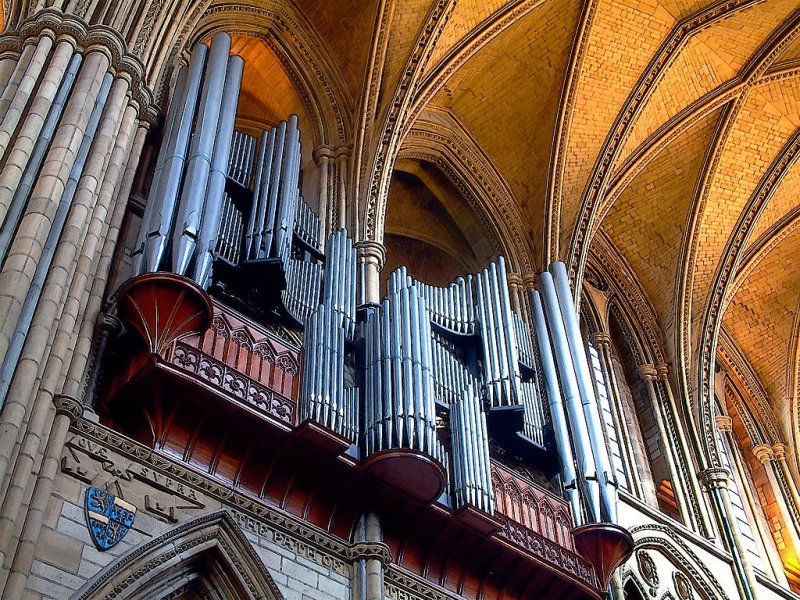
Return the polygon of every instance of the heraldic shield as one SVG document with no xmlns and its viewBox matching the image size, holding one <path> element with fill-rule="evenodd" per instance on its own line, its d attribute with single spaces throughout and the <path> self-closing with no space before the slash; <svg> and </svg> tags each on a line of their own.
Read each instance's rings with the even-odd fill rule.
<svg viewBox="0 0 800 600">
<path fill-rule="evenodd" d="M 85 508 L 87 525 L 92 539 L 97 548 L 102 551 L 110 548 L 117 544 L 129 531 L 135 519 L 136 507 L 110 493 L 106 490 L 94 487 L 89 487 L 86 492 Z"/>
</svg>

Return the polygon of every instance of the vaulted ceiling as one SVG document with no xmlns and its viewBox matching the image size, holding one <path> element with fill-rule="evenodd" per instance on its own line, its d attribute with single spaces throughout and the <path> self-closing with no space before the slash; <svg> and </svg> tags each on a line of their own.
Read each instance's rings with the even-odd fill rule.
<svg viewBox="0 0 800 600">
<path fill-rule="evenodd" d="M 342 122 L 340 143 L 351 146 L 348 179 L 349 224 L 360 238 L 376 239 L 409 255 L 428 245 L 449 256 L 450 269 L 469 268 L 488 254 L 504 252 L 515 256 L 514 268 L 522 277 L 556 259 L 565 260 L 578 283 L 600 239 L 613 244 L 646 298 L 663 333 L 666 358 L 690 407 L 709 380 L 716 341 L 723 328 L 748 362 L 773 410 L 772 416 L 787 441 L 800 434 L 797 382 L 800 281 L 794 264 L 800 250 L 797 151 L 800 147 L 800 0 L 373 0 L 297 0 L 290 2 L 251 0 L 251 7 L 235 9 L 267 20 L 263 59 L 251 74 L 256 88 L 264 89 L 273 73 L 278 96 L 272 100 L 248 99 L 253 112 L 292 109 L 314 113 L 308 105 L 330 103 Z M 295 57 L 290 69 L 280 66 L 276 50 Z M 301 65 L 312 65 L 313 76 L 293 76 Z M 312 97 L 307 90 L 316 86 L 326 92 Z M 241 45 L 258 62 L 251 44 Z M 230 4 L 212 3 L 222 12 Z"/>
</svg>

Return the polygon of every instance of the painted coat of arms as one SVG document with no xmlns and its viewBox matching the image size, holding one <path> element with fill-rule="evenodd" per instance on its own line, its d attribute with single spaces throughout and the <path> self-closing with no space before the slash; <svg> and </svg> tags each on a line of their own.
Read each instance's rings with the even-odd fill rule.
<svg viewBox="0 0 800 600">
<path fill-rule="evenodd" d="M 92 539 L 96 547 L 101 551 L 107 550 L 115 545 L 125 536 L 132 526 L 135 519 L 136 507 L 112 494 L 106 489 L 91 487 L 86 490 L 85 509 L 87 525 Z"/>
</svg>

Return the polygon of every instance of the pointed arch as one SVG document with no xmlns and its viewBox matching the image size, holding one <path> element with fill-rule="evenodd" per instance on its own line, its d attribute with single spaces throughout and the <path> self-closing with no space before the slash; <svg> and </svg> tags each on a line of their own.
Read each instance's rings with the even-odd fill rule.
<svg viewBox="0 0 800 600">
<path fill-rule="evenodd" d="M 87 600 L 91 598 L 120 598 L 133 599 L 148 598 L 157 591 L 160 597 L 180 589 L 193 581 L 207 590 L 213 590 L 232 600 L 248 599 L 283 600 L 283 596 L 266 568 L 228 511 L 220 510 L 197 518 L 167 531 L 112 562 L 73 596 L 73 600 Z"/>
</svg>

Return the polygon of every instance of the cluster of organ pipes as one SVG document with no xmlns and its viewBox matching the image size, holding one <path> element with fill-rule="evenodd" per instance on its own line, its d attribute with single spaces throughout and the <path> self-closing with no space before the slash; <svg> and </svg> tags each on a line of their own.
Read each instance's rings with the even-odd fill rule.
<svg viewBox="0 0 800 600">
<path fill-rule="evenodd" d="M 600 413 L 591 378 L 589 366 L 579 328 L 577 314 L 573 304 L 565 264 L 555 261 L 550 267 L 550 272 L 540 273 L 539 289 L 532 291 L 531 297 L 536 335 L 547 393 L 557 451 L 561 466 L 562 482 L 576 522 L 617 522 L 617 483 L 602 429 Z"/>
<path fill-rule="evenodd" d="M 431 362 L 431 325 L 425 302 L 415 284 L 399 269 L 390 278 L 388 295 L 379 306 L 370 311 L 364 327 L 365 353 L 364 376 L 364 424 L 365 450 L 367 455 L 389 449 L 404 448 L 418 450 L 444 462 L 444 453 L 436 432 L 436 410 Z"/>
<path fill-rule="evenodd" d="M 358 260 L 353 241 L 344 229 L 331 233 L 323 250 L 323 226 L 300 194 L 300 132 L 296 115 L 255 137 L 233 130 L 243 67 L 239 57 L 229 57 L 230 37 L 218 33 L 209 48 L 199 44 L 178 79 L 134 256 L 135 273 L 166 269 L 192 278 L 208 288 L 216 260 L 237 270 L 265 263 L 278 265 L 285 284 L 278 297 L 285 313 L 304 328 L 304 362 L 299 405 L 300 419 L 314 421 L 351 441 L 353 451 L 364 457 L 400 448 L 421 452 L 439 461 L 448 473 L 452 501 L 459 507 L 468 504 L 491 514 L 494 510 L 490 466 L 493 412 L 519 416 L 494 421 L 513 428 L 513 442 L 545 448 L 546 412 L 550 415 L 564 490 L 577 522 L 616 521 L 616 485 L 600 423 L 600 418 L 564 264 L 554 263 L 531 296 L 535 343 L 526 320 L 511 311 L 505 262 L 501 256 L 477 274 L 460 277 L 443 288 L 415 281 L 402 266 L 391 275 L 387 295 L 378 305 L 363 301 L 363 266 Z"/>
<path fill-rule="evenodd" d="M 208 287 L 222 219 L 229 158 L 243 70 L 243 60 L 237 56 L 230 56 L 230 36 L 220 32 L 213 37 L 210 49 L 199 43 L 193 51 L 188 66 L 181 69 L 165 123 L 164 136 L 157 160 L 141 228 L 133 254 L 134 273 L 142 273 L 164 269 L 190 277 L 203 287 Z"/>
</svg>

